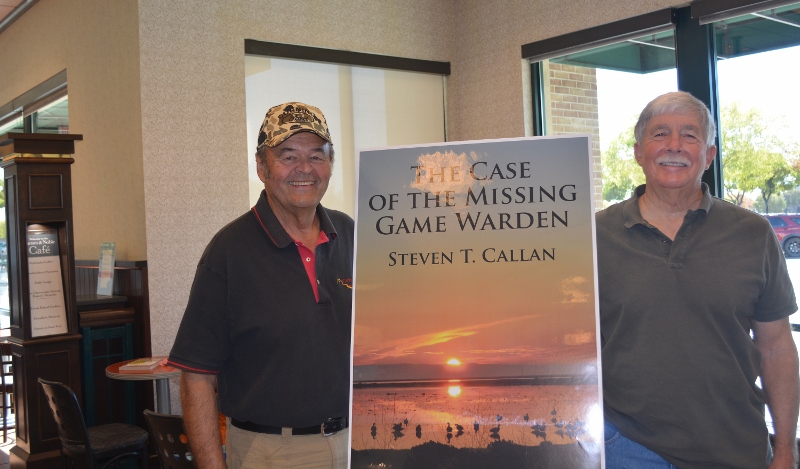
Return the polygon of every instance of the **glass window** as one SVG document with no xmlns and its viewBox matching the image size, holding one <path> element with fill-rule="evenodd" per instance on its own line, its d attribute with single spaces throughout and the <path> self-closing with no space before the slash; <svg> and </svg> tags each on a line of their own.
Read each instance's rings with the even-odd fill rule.
<svg viewBox="0 0 800 469">
<path fill-rule="evenodd" d="M 0 126 L 0 136 L 10 132 L 43 133 L 69 133 L 68 106 L 68 99 L 66 95 L 27 114 L 23 108 L 18 117 Z M 8 260 L 7 229 L 5 211 L 4 171 L 0 168 L 0 328 L 10 328 L 10 312 L 8 288 Z M 36 107 L 36 102 L 31 105 Z"/>
<path fill-rule="evenodd" d="M 768 217 L 784 250 L 797 297 L 800 298 L 800 233 L 794 233 L 800 223 L 800 140 L 796 131 L 800 121 L 800 95 L 794 91 L 794 83 L 800 72 L 800 3 L 784 6 L 784 2 L 771 2 L 779 7 L 755 12 L 742 2 L 694 2 L 687 8 L 673 9 L 674 34 L 678 42 L 660 33 L 550 60 L 561 64 L 577 58 L 571 65 L 584 67 L 595 75 L 597 94 L 597 134 L 589 121 L 583 130 L 574 130 L 560 126 L 566 106 L 547 94 L 560 91 L 547 80 L 555 77 L 547 62 L 542 64 L 543 102 L 545 133 L 591 132 L 598 137 L 600 157 L 596 169 L 601 175 L 603 205 L 626 197 L 642 176 L 632 159 L 633 135 L 625 129 L 649 100 L 662 93 L 680 87 L 702 97 L 704 92 L 713 110 L 719 113 L 720 143 L 718 162 L 721 170 L 721 183 L 713 177 L 712 193 L 739 205 L 763 214 L 773 214 Z M 544 56 L 563 47 L 577 48 L 636 30 L 623 20 L 617 23 L 523 46 L 523 57 L 528 50 Z M 626 54 L 616 51 L 632 44 L 673 50 L 672 56 L 679 58 L 669 71 L 667 58 L 637 59 L 636 54 Z M 705 34 L 712 27 L 714 51 L 699 50 L 694 39 Z M 800 313 L 791 316 L 796 343 L 800 344 Z M 727 12 L 740 8 L 751 13 L 732 17 Z M 662 81 L 646 82 L 662 74 L 675 74 Z M 716 55 L 716 63 L 707 68 L 705 57 Z M 682 43 L 691 44 L 691 48 L 678 50 Z M 638 51 L 646 57 L 646 48 Z M 795 218 L 784 214 L 799 214 Z"/>
<path fill-rule="evenodd" d="M 544 103 L 544 129 L 546 135 L 579 133 L 592 135 L 593 155 L 595 160 L 597 188 L 596 205 L 597 210 L 630 196 L 634 188 L 645 180 L 633 156 L 633 127 L 640 111 L 653 97 L 661 93 L 677 89 L 673 32 L 665 31 L 547 60 L 541 62 Z"/>
<path fill-rule="evenodd" d="M 65 96 L 52 103 L 36 111 L 31 114 L 31 133 L 48 133 L 69 134 L 68 104 L 68 97 Z"/>
<path fill-rule="evenodd" d="M 714 24 L 717 41 L 721 147 L 725 198 L 733 203 L 761 213 L 800 213 L 800 190 L 798 186 L 798 151 L 800 144 L 796 130 L 800 120 L 800 95 L 791 91 L 800 69 L 800 12 L 796 5 L 725 20 Z"/>
<path fill-rule="evenodd" d="M 3 125 L 0 125 L 0 136 L 10 132 L 23 132 L 23 119 L 21 113 L 17 118 Z"/>
<path fill-rule="evenodd" d="M 335 147 L 335 162 L 328 190 L 322 202 L 326 207 L 339 210 L 353 216 L 355 211 L 355 158 L 358 150 L 377 147 L 440 142 L 445 141 L 444 98 L 444 80 L 441 75 L 256 56 L 246 55 L 245 60 L 248 140 L 248 154 L 251 204 L 255 204 L 264 186 L 256 172 L 254 156 L 258 132 L 268 107 L 285 102 L 294 101 L 306 102 L 321 109 L 326 117 Z"/>
<path fill-rule="evenodd" d="M 45 105 L 40 107 L 35 103 L 29 106 L 34 108 L 35 110 L 29 112 L 21 108 L 16 117 L 0 125 L 0 135 L 12 132 L 41 133 L 59 133 L 64 134 L 69 133 L 68 102 L 68 97 L 65 95 Z"/>
<path fill-rule="evenodd" d="M 796 130 L 800 124 L 800 95 L 794 91 L 794 84 L 800 72 L 800 4 L 795 4 L 714 22 L 720 110 L 720 140 L 724 196 L 728 201 L 763 214 L 800 213 L 800 140 Z M 800 222 L 800 217 L 771 217 L 767 217 L 774 228 L 785 253 L 796 296 L 800 298 L 800 228 L 793 223 Z M 800 325 L 800 312 L 790 316 L 790 323 Z M 800 332 L 793 332 L 795 343 L 800 345 Z M 767 420 L 771 430 L 771 418 L 768 414 Z"/>
</svg>

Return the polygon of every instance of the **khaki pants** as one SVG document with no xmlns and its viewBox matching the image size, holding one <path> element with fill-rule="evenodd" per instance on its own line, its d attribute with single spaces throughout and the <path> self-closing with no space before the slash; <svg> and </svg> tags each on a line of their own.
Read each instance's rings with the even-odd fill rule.
<svg viewBox="0 0 800 469">
<path fill-rule="evenodd" d="M 291 435 L 291 429 L 284 428 L 282 435 L 265 434 L 247 431 L 231 425 L 229 420 L 228 424 L 226 444 L 227 457 L 226 462 L 229 469 L 296 469 L 347 469 L 349 438 L 349 433 L 347 429 L 330 436 L 324 436 L 320 434 L 296 436 Z"/>
</svg>

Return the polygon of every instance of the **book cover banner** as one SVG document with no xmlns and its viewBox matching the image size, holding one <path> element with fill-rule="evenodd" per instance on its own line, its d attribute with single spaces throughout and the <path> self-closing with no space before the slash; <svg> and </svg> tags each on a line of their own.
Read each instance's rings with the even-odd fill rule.
<svg viewBox="0 0 800 469">
<path fill-rule="evenodd" d="M 599 334 L 594 246 L 594 204 L 589 136 L 568 136 L 450 143 L 361 151 L 358 164 L 351 435 L 351 467 L 477 467 L 584 468 L 601 467 L 603 436 L 599 356 Z"/>
</svg>

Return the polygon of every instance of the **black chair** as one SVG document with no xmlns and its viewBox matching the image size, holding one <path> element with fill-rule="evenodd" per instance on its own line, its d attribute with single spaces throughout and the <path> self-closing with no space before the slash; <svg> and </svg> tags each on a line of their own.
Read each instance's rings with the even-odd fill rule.
<svg viewBox="0 0 800 469">
<path fill-rule="evenodd" d="M 61 443 L 61 454 L 64 467 L 68 467 L 68 458 L 73 459 L 73 468 L 76 461 L 85 461 L 89 468 L 104 467 L 125 457 L 138 455 L 141 468 L 147 468 L 148 456 L 147 452 L 148 432 L 136 426 L 120 423 L 111 423 L 87 428 L 75 394 L 69 387 L 61 383 L 54 382 L 38 379 L 45 393 L 56 423 Z"/>
<path fill-rule="evenodd" d="M 192 453 L 188 443 L 182 417 L 177 415 L 168 415 L 156 413 L 145 409 L 144 414 L 154 443 L 156 447 L 162 469 L 192 469 L 196 467 Z"/>
<path fill-rule="evenodd" d="M 14 428 L 14 423 L 15 416 L 13 412 L 13 375 L 11 349 L 10 343 L 6 342 L 0 342 L 0 400 L 2 400 L 2 421 L 3 443 L 6 443 L 8 438 L 8 430 Z"/>
</svg>

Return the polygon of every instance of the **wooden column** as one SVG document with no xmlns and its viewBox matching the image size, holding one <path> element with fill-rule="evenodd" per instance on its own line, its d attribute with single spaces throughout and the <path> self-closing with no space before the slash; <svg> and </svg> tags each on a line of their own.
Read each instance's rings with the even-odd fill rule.
<svg viewBox="0 0 800 469">
<path fill-rule="evenodd" d="M 0 137 L 0 165 L 5 171 L 6 214 L 8 237 L 8 275 L 10 303 L 16 425 L 16 445 L 10 451 L 10 467 L 15 468 L 46 468 L 60 466 L 60 445 L 56 426 L 45 397 L 37 380 L 41 378 L 61 382 L 70 386 L 81 400 L 81 379 L 79 347 L 81 338 L 76 307 L 71 186 L 70 168 L 73 163 L 74 142 L 83 138 L 79 135 L 10 133 Z M 29 260 L 35 253 L 29 249 L 28 242 L 30 234 L 44 231 L 54 233 L 58 248 L 58 260 L 54 264 L 60 268 L 66 325 L 50 329 L 41 329 L 41 314 L 34 320 L 29 272 Z M 54 314 L 59 316 L 60 308 L 53 308 Z"/>
</svg>

